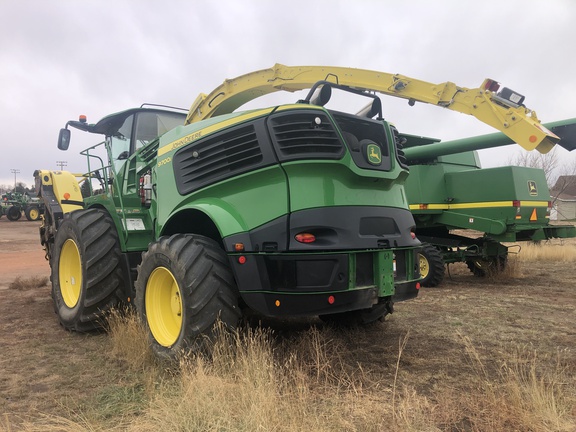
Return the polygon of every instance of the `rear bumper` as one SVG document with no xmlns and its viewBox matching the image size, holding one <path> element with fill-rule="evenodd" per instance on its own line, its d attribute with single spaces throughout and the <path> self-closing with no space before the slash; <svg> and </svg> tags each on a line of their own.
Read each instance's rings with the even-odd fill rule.
<svg viewBox="0 0 576 432">
<path fill-rule="evenodd" d="M 407 248 L 399 250 L 388 250 L 356 251 L 336 253 L 270 254 L 258 254 L 230 255 L 230 261 L 242 299 L 249 308 L 268 316 L 307 316 L 338 313 L 370 308 L 384 298 L 396 301 L 403 301 L 415 298 L 418 294 L 420 276 L 417 264 L 416 254 L 419 248 Z"/>
</svg>

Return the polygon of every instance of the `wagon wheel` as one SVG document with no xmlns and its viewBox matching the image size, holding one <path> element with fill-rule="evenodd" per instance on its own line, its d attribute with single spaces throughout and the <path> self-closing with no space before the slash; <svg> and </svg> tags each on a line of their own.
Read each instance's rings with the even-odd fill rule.
<svg viewBox="0 0 576 432">
<path fill-rule="evenodd" d="M 7 211 L 7 218 L 11 221 L 15 221 L 19 220 L 22 214 L 21 215 L 21 210 L 19 207 L 15 206 L 10 206 Z"/>
</svg>

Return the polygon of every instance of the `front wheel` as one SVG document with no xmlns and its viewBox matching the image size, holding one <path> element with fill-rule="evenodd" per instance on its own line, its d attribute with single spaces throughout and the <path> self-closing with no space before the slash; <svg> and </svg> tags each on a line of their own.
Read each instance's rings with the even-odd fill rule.
<svg viewBox="0 0 576 432">
<path fill-rule="evenodd" d="M 183 350 L 201 347 L 206 337 L 213 338 L 215 326 L 219 320 L 229 329 L 234 329 L 238 324 L 241 314 L 238 304 L 238 292 L 233 275 L 228 263 L 227 255 L 217 243 L 207 237 L 192 235 L 178 234 L 170 237 L 162 237 L 150 245 L 147 251 L 143 255 L 136 282 L 136 306 L 139 314 L 148 330 L 154 352 L 157 356 L 165 358 L 174 358 Z"/>
<path fill-rule="evenodd" d="M 26 218 L 30 221 L 35 221 L 39 219 L 40 217 L 40 210 L 38 206 L 34 205 L 30 206 L 27 206 L 25 210 L 25 214 Z"/>
<path fill-rule="evenodd" d="M 104 326 L 103 318 L 108 311 L 120 304 L 124 280 L 122 268 L 121 253 L 116 228 L 110 216 L 104 211 L 93 209 L 75 211 L 66 215 L 56 234 L 51 259 L 52 296 L 55 310 L 63 327 L 69 330 L 84 332 Z"/>
<path fill-rule="evenodd" d="M 420 273 L 422 278 L 420 282 L 423 287 L 436 287 L 442 282 L 445 272 L 445 268 L 443 258 L 441 252 L 435 247 L 429 244 L 423 244 L 422 250 L 418 253 Z"/>
</svg>

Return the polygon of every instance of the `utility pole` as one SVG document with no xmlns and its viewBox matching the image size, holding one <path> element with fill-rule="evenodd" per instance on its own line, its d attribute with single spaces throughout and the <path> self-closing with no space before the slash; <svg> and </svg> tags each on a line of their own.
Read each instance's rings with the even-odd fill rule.
<svg viewBox="0 0 576 432">
<path fill-rule="evenodd" d="M 67 166 L 67 161 L 56 161 L 56 164 L 60 167 L 60 171 L 62 171 L 63 167 L 66 166 Z"/>
<path fill-rule="evenodd" d="M 16 192 L 16 175 L 21 172 L 20 171 L 19 169 L 11 169 L 11 173 L 15 174 L 14 175 L 14 192 Z"/>
</svg>

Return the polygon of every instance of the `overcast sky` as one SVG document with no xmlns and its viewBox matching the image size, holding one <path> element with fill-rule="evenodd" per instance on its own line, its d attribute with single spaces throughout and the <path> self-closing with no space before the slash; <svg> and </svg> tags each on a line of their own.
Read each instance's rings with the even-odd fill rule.
<svg viewBox="0 0 576 432">
<path fill-rule="evenodd" d="M 66 161 L 66 170 L 85 172 L 85 160 L 77 154 L 95 139 L 73 129 L 71 148 L 65 153 L 55 147 L 59 129 L 83 113 L 91 124 L 106 115 L 148 102 L 188 108 L 199 92 L 208 93 L 225 79 L 281 63 L 287 65 L 335 65 L 397 73 L 432 82 L 452 81 L 463 87 L 479 87 L 485 78 L 492 78 L 526 96 L 526 103 L 544 123 L 576 117 L 576 59 L 572 49 L 576 38 L 576 0 L 436 0 L 432 1 L 364 0 L 345 1 L 173 0 L 0 0 L 0 125 L 2 132 L 0 167 L 0 184 L 14 184 L 14 169 L 18 180 L 32 186 L 34 169 L 58 169 L 57 161 Z M 385 105 L 384 116 L 404 132 L 437 137 L 444 140 L 495 132 L 471 117 L 422 104 L 409 108 L 404 100 Z M 484 166 L 504 165 L 519 146 L 504 149 L 479 152 Z M 562 149 L 563 160 L 576 158 Z"/>
</svg>

